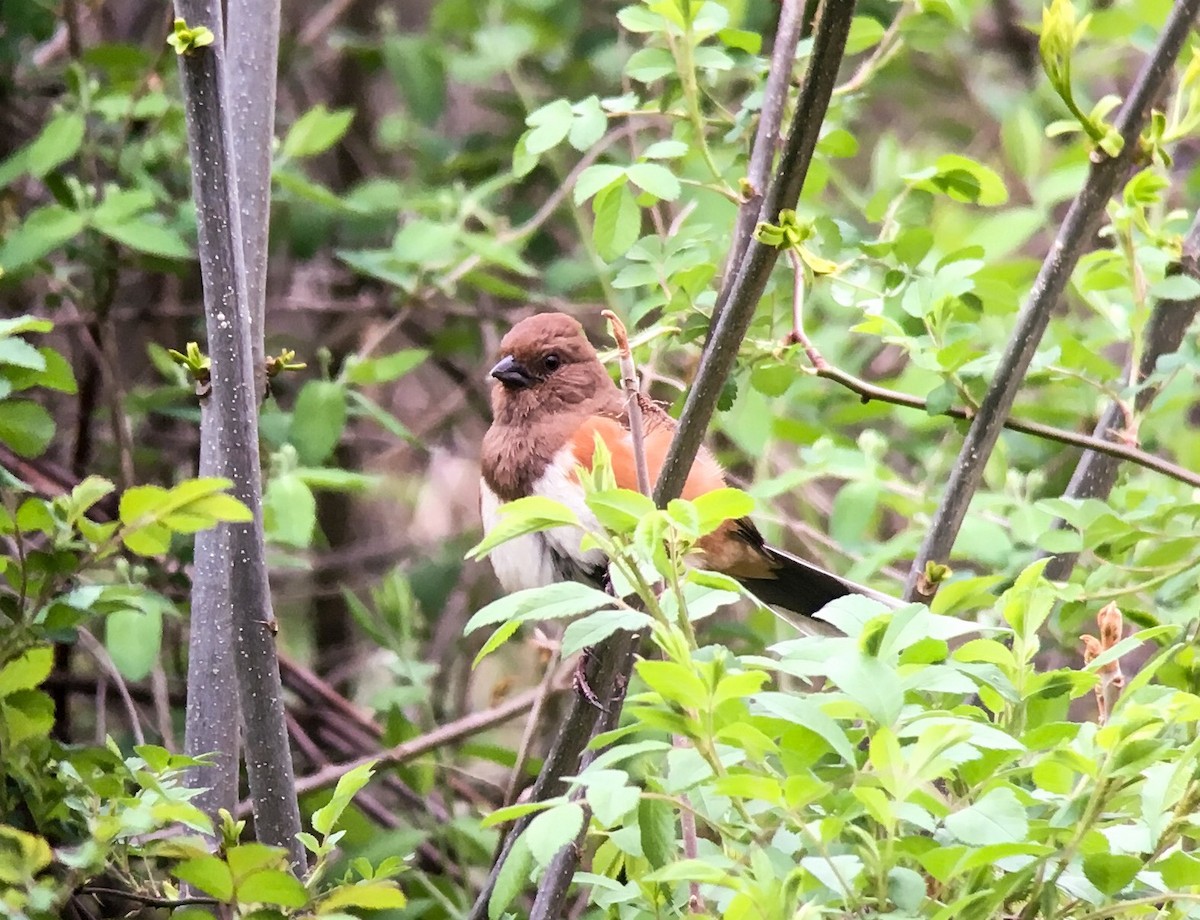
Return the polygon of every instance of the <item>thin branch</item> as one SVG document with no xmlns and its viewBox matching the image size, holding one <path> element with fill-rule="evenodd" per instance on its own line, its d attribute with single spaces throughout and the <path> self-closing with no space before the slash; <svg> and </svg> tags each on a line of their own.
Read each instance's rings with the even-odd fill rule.
<svg viewBox="0 0 1200 920">
<path fill-rule="evenodd" d="M 1105 439 L 1108 428 L 1097 428 L 1098 434 L 1091 435 L 1069 431 L 1040 423 L 1007 417 L 1001 421 L 1003 428 L 1035 436 L 1043 439 L 1081 448 L 1112 459 L 1127 461 L 1181 482 L 1200 488 L 1200 474 L 1130 445 Z M 806 349 L 813 368 L 805 369 L 814 376 L 835 381 L 860 396 L 864 403 L 874 400 L 929 412 L 926 400 L 909 394 L 875 385 L 829 364 L 816 349 Z M 934 414 L 972 421 L 972 413 L 960 407 L 949 407 Z"/>
<path fill-rule="evenodd" d="M 77 633 L 88 651 L 108 675 L 117 689 L 127 713 L 130 729 L 136 743 L 141 746 L 146 743 L 138 711 L 123 677 L 104 647 L 88 629 L 79 626 Z"/>
<path fill-rule="evenodd" d="M 1105 208 L 1139 152 L 1139 134 L 1172 69 L 1200 6 L 1200 0 L 1178 0 L 1159 38 L 1158 45 L 1145 64 L 1115 123 L 1124 143 L 1120 156 L 1110 158 L 1096 148 L 1086 182 L 1073 202 L 1019 316 L 1014 332 L 995 372 L 992 383 L 968 431 L 941 502 L 910 571 L 906 587 L 906 598 L 930 601 L 937 588 L 925 578 L 928 563 L 946 563 L 971 500 L 980 483 L 983 472 L 1054 309 L 1080 257 L 1093 241 Z"/>
<path fill-rule="evenodd" d="M 638 490 L 644 495 L 650 496 L 652 487 L 646 458 L 643 416 L 640 401 L 640 393 L 636 369 L 630 348 L 627 332 L 623 322 L 611 310 L 604 310 L 601 314 L 610 323 L 612 335 L 618 346 L 618 360 L 621 376 L 621 383 L 626 395 L 626 404 L 635 463 Z"/>
<path fill-rule="evenodd" d="M 236 174 L 238 165 L 230 142 L 233 132 L 224 83 L 222 42 L 218 41 L 179 55 L 198 222 L 198 236 L 211 374 L 211 396 L 218 468 L 233 484 L 231 492 L 254 512 L 251 523 L 229 526 L 227 554 L 211 561 L 222 568 L 233 606 L 232 619 L 239 701 L 246 745 L 245 760 L 255 811 L 255 830 L 261 842 L 287 848 L 294 872 L 302 876 L 308 863 L 305 850 L 296 838 L 301 829 L 273 632 L 274 620 L 266 568 L 263 529 L 257 393 Z M 206 26 L 218 37 L 224 35 L 220 4 L 212 0 L 176 0 L 175 10 L 191 27 Z"/>
<path fill-rule="evenodd" d="M 541 692 L 534 688 L 493 707 L 464 717 L 436 728 L 422 735 L 380 752 L 370 754 L 352 761 L 326 765 L 310 775 L 300 778 L 296 783 L 297 794 L 304 795 L 333 785 L 347 772 L 366 763 L 377 762 L 381 765 L 397 765 L 411 760 L 438 748 L 446 746 L 506 722 L 530 710 Z M 239 807 L 239 814 L 245 814 L 250 804 L 244 801 Z"/>
<path fill-rule="evenodd" d="M 761 295 L 779 252 L 751 239 L 739 266 L 725 308 L 714 322 L 714 329 L 654 492 L 655 503 L 661 507 L 680 494 Z M 822 8 L 805 79 L 784 152 L 759 215 L 775 219 L 781 209 L 795 206 L 801 190 L 837 76 L 855 6 L 854 0 L 826 0 Z M 609 710 L 599 711 L 578 693 L 533 788 L 531 799 L 538 802 L 562 793 L 562 777 L 577 770 L 588 741 L 619 715 L 633 664 L 636 636 L 620 631 L 599 645 L 586 663 L 585 678 L 591 687 L 610 688 Z M 488 903 L 497 878 L 511 850 L 530 820 L 529 815 L 514 823 L 467 919 L 482 920 L 488 916 Z"/>
<path fill-rule="evenodd" d="M 745 198 L 739 210 L 726 266 L 726 272 L 716 313 L 722 312 L 755 225 L 760 219 L 760 211 L 770 178 L 770 170 L 778 144 L 784 111 L 792 76 L 798 43 L 801 37 L 804 7 L 804 0 L 782 0 L 769 69 L 764 88 L 757 130 L 747 171 Z"/>
<path fill-rule="evenodd" d="M 1177 351 L 1187 330 L 1200 310 L 1200 297 L 1184 301 L 1161 300 L 1156 303 L 1149 319 L 1145 334 L 1145 347 L 1137 369 L 1129 368 L 1129 384 L 1140 385 L 1154 370 L 1160 357 Z M 1068 499 L 1107 498 L 1117 479 L 1117 458 L 1106 452 L 1090 449 L 1081 457 L 1064 495 Z M 1185 274 L 1200 281 L 1200 214 L 1198 211 L 1183 242 L 1180 260 L 1172 269 L 1171 273 Z M 1114 399 L 1108 406 L 1096 424 L 1092 437 L 1104 439 L 1123 422 L 1126 407 Z M 1048 563 L 1044 574 L 1049 580 L 1062 581 L 1068 579 L 1078 558 L 1078 553 L 1057 553 Z M 1145 412 L 1158 394 L 1158 386 L 1142 386 L 1134 397 L 1134 411 Z M 1055 522 L 1055 528 L 1066 527 L 1061 519 Z M 1189 481 L 1194 485 L 1200 484 L 1199 476 Z"/>
<path fill-rule="evenodd" d="M 152 907 L 171 908 L 193 905 L 212 906 L 223 903 L 214 898 L 200 896 L 194 897 L 168 898 L 157 896 L 146 895 L 134 892 L 94 885 L 86 885 L 78 889 L 78 893 L 95 896 L 115 897 Z"/>
</svg>

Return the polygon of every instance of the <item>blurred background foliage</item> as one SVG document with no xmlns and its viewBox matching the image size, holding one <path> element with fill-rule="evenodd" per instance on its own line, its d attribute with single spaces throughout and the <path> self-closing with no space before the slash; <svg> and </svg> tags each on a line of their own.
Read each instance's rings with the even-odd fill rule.
<svg viewBox="0 0 1200 920">
<path fill-rule="evenodd" d="M 276 377 L 261 420 L 267 476 L 265 510 L 282 649 L 295 665 L 368 708 L 391 744 L 535 682 L 539 649 L 514 646 L 474 673 L 462 624 L 499 590 L 488 567 L 462 558 L 479 533 L 476 455 L 489 419 L 486 373 L 505 328 L 534 309 L 578 315 L 601 342 L 600 309 L 625 316 L 652 395 L 677 407 L 693 371 L 729 249 L 777 11 L 767 0 L 684 3 L 585 3 L 580 0 L 289 0 L 284 4 L 267 309 L 267 354 L 293 349 L 307 369 Z M 119 484 L 172 483 L 195 473 L 198 410 L 192 382 L 168 352 L 204 337 L 187 150 L 167 6 L 158 0 L 1 0 L 0 24 L 0 311 L 52 321 L 0 339 L 0 363 L 30 369 L 27 336 L 60 375 L 0 391 L 0 450 L 14 477 L 52 494 L 96 473 Z M 814 344 L 833 366 L 940 406 L 977 404 L 1058 224 L 1086 174 L 1088 149 L 1039 63 L 1037 7 L 1026 0 L 863 0 L 851 33 L 846 63 L 798 211 L 810 277 L 803 318 Z M 805 352 L 793 343 L 793 271 L 781 259 L 710 436 L 733 480 L 756 496 L 766 535 L 856 579 L 896 591 L 959 449 L 962 423 L 873 401 L 805 373 Z M 1197 614 L 1194 489 L 1128 464 L 1108 501 L 1072 511 L 1079 532 L 1051 528 L 1080 451 L 1009 431 L 993 456 L 955 551 L 956 581 L 934 608 L 951 614 L 1012 577 L 1043 551 L 1083 550 L 1072 597 L 1047 624 L 1044 655 L 1073 662 L 1081 623 L 1111 598 L 1137 623 L 1182 623 Z M 1169 152 L 1128 185 L 1055 316 L 1013 414 L 1085 433 L 1111 398 L 1133 399 L 1122 369 L 1139 351 L 1154 300 L 1195 296 L 1195 281 L 1167 274 L 1200 192 L 1194 131 L 1197 62 L 1188 50 L 1167 106 Z M 164 691 L 170 707 L 152 717 L 152 691 L 137 698 L 165 739 L 179 727 L 190 544 L 177 538 L 163 561 L 121 563 L 104 578 L 146 589 L 140 601 L 97 608 L 95 629 L 126 681 Z M 1098 2 L 1070 68 L 1075 97 L 1084 111 L 1127 88 L 1170 8 L 1166 0 Z M 1200 468 L 1196 378 L 1200 364 L 1194 335 L 1152 375 L 1162 391 L 1129 432 L 1148 450 Z M 59 682 L 70 691 L 68 731 L 77 739 L 117 726 L 95 711 L 95 664 L 59 652 Z M 403 833 L 488 852 L 475 822 L 454 820 Z M 467 750 L 497 766 L 472 794 L 487 799 L 512 761 L 513 737 Z M 403 772 L 410 787 L 426 793 L 456 773 L 448 759 Z M 762 613 L 725 631 L 750 645 L 775 628 Z"/>
</svg>

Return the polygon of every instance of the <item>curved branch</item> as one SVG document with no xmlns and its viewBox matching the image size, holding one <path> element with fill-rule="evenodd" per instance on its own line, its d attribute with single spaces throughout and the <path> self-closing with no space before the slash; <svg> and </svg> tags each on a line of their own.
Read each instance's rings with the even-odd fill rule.
<svg viewBox="0 0 1200 920">
<path fill-rule="evenodd" d="M 929 563 L 946 563 L 971 500 L 980 483 L 984 469 L 1054 309 L 1077 262 L 1093 240 L 1105 207 L 1138 155 L 1140 134 L 1195 20 L 1200 0 L 1178 0 L 1161 34 L 1155 50 L 1145 64 L 1115 123 L 1124 143 L 1120 156 L 1108 157 L 1096 149 L 1085 185 L 1073 202 L 1019 316 L 1014 332 L 995 372 L 994 379 L 965 438 L 941 502 L 910 571 L 906 587 L 907 599 L 929 601 L 937 590 L 924 576 Z"/>
</svg>

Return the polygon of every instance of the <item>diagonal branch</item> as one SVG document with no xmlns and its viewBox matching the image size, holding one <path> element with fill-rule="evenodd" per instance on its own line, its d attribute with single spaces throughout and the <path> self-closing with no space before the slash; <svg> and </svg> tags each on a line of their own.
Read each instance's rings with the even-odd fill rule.
<svg viewBox="0 0 1200 920">
<path fill-rule="evenodd" d="M 1145 64 L 1115 123 L 1125 144 L 1119 157 L 1107 157 L 1097 148 L 1085 184 L 1073 202 L 1017 320 L 1016 326 L 995 373 L 994 379 L 968 431 L 941 502 L 910 571 L 906 587 L 907 599 L 930 601 L 937 588 L 924 577 L 929 563 L 946 563 L 971 500 L 980 483 L 987 460 L 994 447 L 1049 320 L 1080 257 L 1092 243 L 1106 205 L 1138 156 L 1140 134 L 1175 62 L 1200 7 L 1200 0 L 1178 0 L 1161 34 L 1155 50 Z"/>
<path fill-rule="evenodd" d="M 1155 305 L 1147 325 L 1145 348 L 1135 374 L 1130 367 L 1130 384 L 1139 385 L 1155 370 L 1159 357 L 1175 352 L 1180 346 L 1187 330 L 1200 310 L 1200 297 L 1183 301 L 1161 300 Z M 1065 493 L 1065 499 L 1106 498 L 1116 483 L 1118 459 L 1112 452 L 1091 448 L 1081 457 Z M 1181 257 L 1173 271 L 1200 280 L 1200 212 L 1198 212 L 1183 241 Z M 1093 438 L 1102 441 L 1104 445 L 1114 446 L 1108 438 L 1124 420 L 1124 408 L 1116 401 L 1112 401 L 1101 416 L 1094 429 Z M 1045 577 L 1061 582 L 1069 578 L 1078 557 L 1077 553 L 1055 554 L 1045 569 Z M 1134 411 L 1144 412 L 1158 395 L 1158 386 L 1147 386 L 1139 389 L 1134 399 Z M 1200 477 L 1186 470 L 1189 484 L 1200 486 Z M 1055 525 L 1061 528 L 1066 524 L 1060 520 Z"/>
<path fill-rule="evenodd" d="M 779 252 L 751 239 L 737 268 L 724 311 L 714 320 L 714 328 L 652 497 L 661 508 L 680 494 L 756 308 Z M 757 219 L 776 219 L 780 210 L 796 205 L 837 77 L 855 6 L 854 0 L 825 0 L 822 6 L 807 72 L 785 148 Z M 576 771 L 587 743 L 617 720 L 634 660 L 636 637 L 621 631 L 600 644 L 588 661 L 585 677 L 590 686 L 607 688 L 611 695 L 606 712 L 598 710 L 578 693 L 532 791 L 532 801 L 542 801 L 563 791 L 562 777 Z M 530 822 L 528 817 L 515 821 L 467 918 L 481 920 L 488 916 L 488 904 L 495 882 L 517 839 Z"/>
</svg>

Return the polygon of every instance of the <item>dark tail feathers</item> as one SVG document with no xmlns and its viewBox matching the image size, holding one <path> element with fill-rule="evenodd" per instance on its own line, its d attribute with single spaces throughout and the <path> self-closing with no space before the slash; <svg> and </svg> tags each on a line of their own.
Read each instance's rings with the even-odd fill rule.
<svg viewBox="0 0 1200 920">
<path fill-rule="evenodd" d="M 762 550 L 770 559 L 775 569 L 775 578 L 739 579 L 744 586 L 763 602 L 805 616 L 811 616 L 831 601 L 850 594 L 859 594 L 879 601 L 891 607 L 897 607 L 900 603 L 897 599 L 847 580 L 774 547 L 763 546 Z"/>
</svg>

